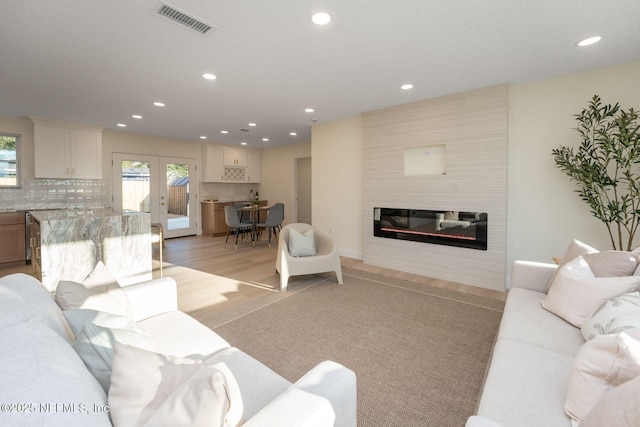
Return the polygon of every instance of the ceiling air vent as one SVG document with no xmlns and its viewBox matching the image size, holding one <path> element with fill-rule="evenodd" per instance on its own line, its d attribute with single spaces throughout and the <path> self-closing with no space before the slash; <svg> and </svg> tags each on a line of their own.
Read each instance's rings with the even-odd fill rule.
<svg viewBox="0 0 640 427">
<path fill-rule="evenodd" d="M 161 5 L 157 12 L 160 15 L 183 25 L 204 35 L 214 27 L 198 19 L 188 15 L 167 4 L 161 4 Z"/>
</svg>

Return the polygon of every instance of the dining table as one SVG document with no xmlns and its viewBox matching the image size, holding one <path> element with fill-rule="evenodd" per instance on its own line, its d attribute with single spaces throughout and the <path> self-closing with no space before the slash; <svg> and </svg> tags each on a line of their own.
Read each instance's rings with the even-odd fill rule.
<svg viewBox="0 0 640 427">
<path fill-rule="evenodd" d="M 237 209 L 238 212 L 248 212 L 252 223 L 252 239 L 254 246 L 257 242 L 258 238 L 258 224 L 260 221 L 260 214 L 263 212 L 268 212 L 270 208 L 269 206 L 261 206 L 258 204 L 251 204 Z"/>
</svg>

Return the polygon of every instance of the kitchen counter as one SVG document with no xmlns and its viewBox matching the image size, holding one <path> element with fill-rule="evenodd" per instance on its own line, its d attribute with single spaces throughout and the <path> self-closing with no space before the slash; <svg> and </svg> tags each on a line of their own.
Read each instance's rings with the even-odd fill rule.
<svg viewBox="0 0 640 427">
<path fill-rule="evenodd" d="M 121 285 L 144 281 L 152 278 L 152 253 L 150 227 L 150 215 L 145 213 L 120 214 L 109 209 L 64 209 L 56 210 L 29 211 L 32 220 L 31 239 L 34 266 L 38 277 L 49 290 L 53 291 L 61 279 L 82 282 L 99 261 L 103 262 Z"/>
</svg>

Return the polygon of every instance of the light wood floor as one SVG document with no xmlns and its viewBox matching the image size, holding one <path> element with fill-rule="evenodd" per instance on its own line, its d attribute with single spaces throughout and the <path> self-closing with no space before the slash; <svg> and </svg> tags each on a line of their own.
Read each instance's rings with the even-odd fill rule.
<svg viewBox="0 0 640 427">
<path fill-rule="evenodd" d="M 264 237 L 254 248 L 250 241 L 240 243 L 236 250 L 232 241 L 225 245 L 225 237 L 194 236 L 166 240 L 163 252 L 163 274 L 176 280 L 178 284 L 178 294 L 179 308 L 188 313 L 215 306 L 216 310 L 225 309 L 242 303 L 269 292 L 276 292 L 277 276 L 275 272 L 275 264 L 277 245 L 275 241 L 270 249 Z M 341 257 L 342 266 L 458 291 L 504 301 L 505 293 L 373 266 L 363 264 L 360 260 Z M 29 265 L 0 269 L 0 276 L 18 272 L 33 274 L 33 267 Z M 159 252 L 156 245 L 154 252 L 153 277 L 160 277 L 158 257 Z"/>
</svg>

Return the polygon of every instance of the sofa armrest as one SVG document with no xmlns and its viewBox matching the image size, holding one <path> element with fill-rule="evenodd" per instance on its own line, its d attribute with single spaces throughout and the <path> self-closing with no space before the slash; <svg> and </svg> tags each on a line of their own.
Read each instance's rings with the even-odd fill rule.
<svg viewBox="0 0 640 427">
<path fill-rule="evenodd" d="M 177 300 L 177 285 L 174 279 L 169 277 L 164 277 L 125 286 L 121 288 L 126 294 L 131 304 L 133 313 L 133 320 L 137 322 L 169 311 L 175 311 L 178 309 Z"/>
<path fill-rule="evenodd" d="M 502 425 L 482 417 L 476 416 L 471 416 L 467 421 L 465 425 L 465 427 L 502 427 Z"/>
<path fill-rule="evenodd" d="M 332 427 L 357 427 L 357 393 L 355 373 L 347 368 L 333 361 L 326 361 L 317 365 L 244 424 L 247 427 L 274 427 L 281 426 L 296 427 L 300 426 L 311 427 L 321 426 Z"/>
<path fill-rule="evenodd" d="M 512 264 L 511 279 L 511 288 L 523 288 L 543 293 L 547 293 L 548 286 L 551 279 L 557 268 L 556 264 L 517 260 Z"/>
</svg>

